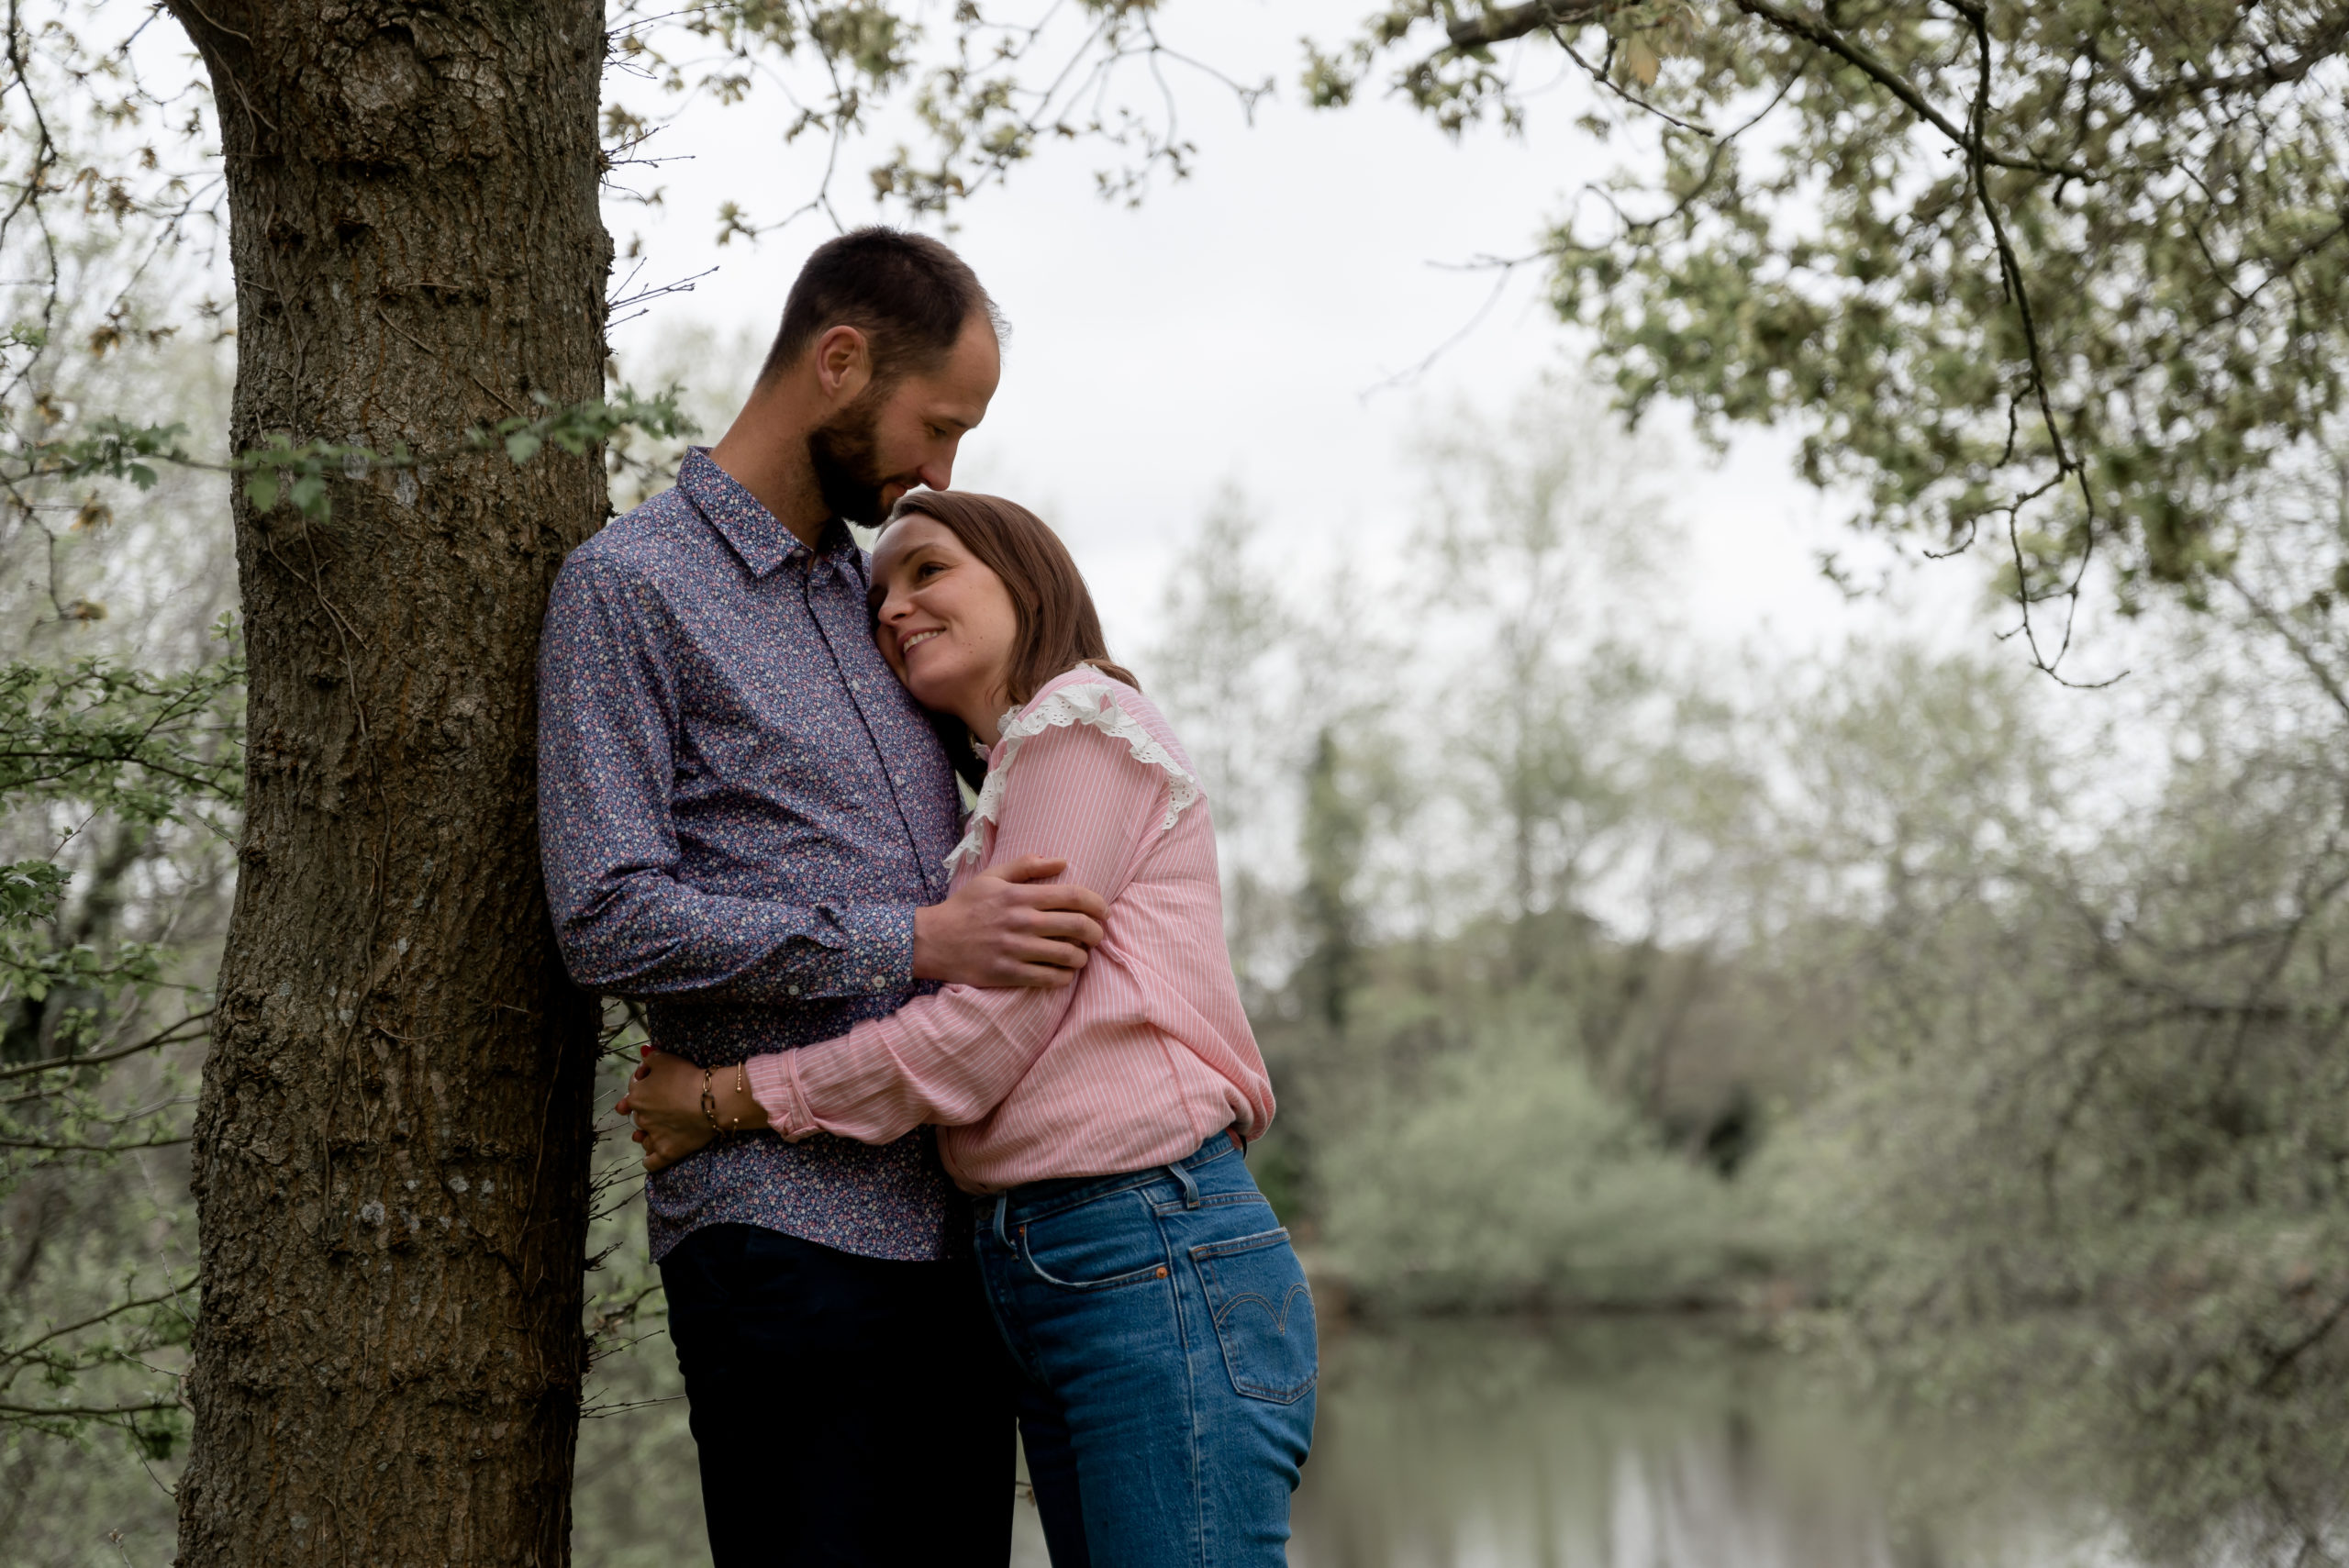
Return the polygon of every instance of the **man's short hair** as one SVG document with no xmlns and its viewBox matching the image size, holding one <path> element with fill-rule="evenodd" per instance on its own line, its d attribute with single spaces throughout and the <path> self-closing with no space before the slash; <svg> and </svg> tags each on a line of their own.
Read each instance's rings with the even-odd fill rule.
<svg viewBox="0 0 2349 1568">
<path fill-rule="evenodd" d="M 777 335 L 760 373 L 762 383 L 796 361 L 824 332 L 841 325 L 856 328 L 867 338 L 875 385 L 885 385 L 906 375 L 933 371 L 946 360 L 970 316 L 982 312 L 1000 336 L 1001 316 L 968 265 L 952 249 L 929 237 L 877 226 L 852 230 L 821 245 L 809 257 L 790 291 Z"/>
</svg>

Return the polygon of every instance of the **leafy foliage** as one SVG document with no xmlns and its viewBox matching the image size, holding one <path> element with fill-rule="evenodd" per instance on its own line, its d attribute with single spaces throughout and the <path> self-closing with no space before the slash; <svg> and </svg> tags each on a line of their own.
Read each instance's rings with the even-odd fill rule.
<svg viewBox="0 0 2349 1568">
<path fill-rule="evenodd" d="M 532 395 L 544 412 L 535 417 L 512 416 L 486 430 L 475 430 L 470 439 L 475 446 L 502 445 L 512 462 L 522 465 L 549 445 L 574 456 L 607 443 L 625 432 L 636 431 L 653 440 L 669 440 L 695 433 L 695 427 L 679 405 L 679 392 L 674 386 L 649 397 L 623 386 L 615 397 L 564 406 L 542 392 Z"/>
<path fill-rule="evenodd" d="M 20 662 L 0 669 L 0 799 L 72 799 L 143 826 L 174 819 L 225 828 L 223 807 L 232 808 L 242 799 L 242 657 L 233 623 L 223 619 L 216 632 L 228 649 L 220 658 L 182 673 L 160 674 L 126 668 L 103 656 L 84 657 L 61 666 Z"/>
<path fill-rule="evenodd" d="M 2240 508 L 2268 464 L 2310 439 L 2340 403 L 2349 322 L 2349 142 L 2338 107 L 2349 81 L 2349 9 L 2318 1 L 2277 6 L 2123 0 L 1838 4 L 1401 0 L 1349 48 L 1314 55 L 1306 83 L 1315 102 L 1340 106 L 1385 60 L 1394 86 L 1449 131 L 1521 116 L 1506 49 L 1560 50 L 1601 89 L 1588 128 L 1653 139 L 1582 195 L 1544 243 L 1561 315 L 1591 327 L 1628 408 L 1675 396 L 1712 423 L 1793 421 L 1805 429 L 1804 475 L 1864 487 L 1871 520 L 1952 551 L 1990 539 L 2042 662 L 2060 662 L 2069 621 L 2043 640 L 2042 602 L 2075 599 L 2093 557 L 2114 569 L 2124 605 L 2164 584 L 2198 603 L 2235 550 Z"/>
<path fill-rule="evenodd" d="M 0 809 L 19 820 L 44 803 L 68 806 L 76 824 L 66 842 L 95 836 L 103 846 L 81 876 L 88 886 L 74 899 L 75 873 L 54 856 L 0 868 L 0 1204 L 54 1209 L 67 1172 L 100 1173 L 127 1155 L 184 1143 L 194 1064 L 151 1059 L 203 1034 L 209 1006 L 185 991 L 176 944 L 134 937 L 111 916 L 157 844 L 177 828 L 216 840 L 232 829 L 242 784 L 242 662 L 226 624 L 227 655 L 184 673 L 157 675 L 90 655 L 62 666 L 18 662 L 0 673 Z M 186 1344 L 195 1280 L 184 1266 L 92 1278 L 95 1251 L 49 1287 L 45 1313 L 17 1296 L 0 1311 L 0 1422 L 63 1436 L 93 1419 L 121 1425 L 150 1461 L 169 1457 L 181 1427 L 177 1396 L 154 1359 Z M 47 1227 L 36 1218 L 15 1273 L 30 1275 Z M 150 1059 L 150 1069 L 125 1081 L 106 1069 L 128 1058 Z"/>
</svg>

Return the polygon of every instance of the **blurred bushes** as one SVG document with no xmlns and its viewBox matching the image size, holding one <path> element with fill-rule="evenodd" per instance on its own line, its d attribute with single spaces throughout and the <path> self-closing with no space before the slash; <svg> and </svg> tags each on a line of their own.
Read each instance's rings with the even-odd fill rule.
<svg viewBox="0 0 2349 1568">
<path fill-rule="evenodd" d="M 1370 1087 L 1342 1136 L 1330 1139 L 1316 1169 L 1318 1241 L 1337 1271 L 1375 1306 L 1394 1309 L 1725 1305 L 1777 1260 L 1749 1187 L 1726 1181 L 1667 1144 L 1654 1125 L 1593 1081 L 1553 1013 L 1556 998 L 1535 994 L 1499 999 L 1448 1049 L 1407 1081 Z"/>
</svg>

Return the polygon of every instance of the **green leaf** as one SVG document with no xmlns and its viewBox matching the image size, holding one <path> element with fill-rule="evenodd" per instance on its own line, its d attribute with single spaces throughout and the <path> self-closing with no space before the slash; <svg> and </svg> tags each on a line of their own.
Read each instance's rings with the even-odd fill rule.
<svg viewBox="0 0 2349 1568">
<path fill-rule="evenodd" d="M 330 503 L 323 476 L 316 473 L 306 473 L 296 479 L 289 489 L 289 497 L 298 512 L 313 520 L 325 521 L 330 515 Z"/>
<path fill-rule="evenodd" d="M 70 873 L 48 861 L 27 861 L 0 866 L 0 929 L 25 927 L 51 916 L 70 880 Z"/>
<path fill-rule="evenodd" d="M 279 476 L 275 471 L 261 468 L 249 475 L 245 488 L 248 498 L 254 510 L 264 514 L 273 510 L 278 504 L 280 489 Z"/>
</svg>

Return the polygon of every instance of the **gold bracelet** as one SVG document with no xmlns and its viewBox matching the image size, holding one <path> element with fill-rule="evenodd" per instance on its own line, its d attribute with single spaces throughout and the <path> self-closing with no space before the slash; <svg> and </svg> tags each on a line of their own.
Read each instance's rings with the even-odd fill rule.
<svg viewBox="0 0 2349 1568">
<path fill-rule="evenodd" d="M 746 1062 L 738 1065 L 737 1089 L 738 1096 L 738 1108 L 730 1118 L 732 1130 L 740 1132 L 741 1118 L 739 1106 L 741 1100 L 749 1098 L 750 1092 L 747 1087 Z"/>
<path fill-rule="evenodd" d="M 700 1098 L 700 1106 L 714 1134 L 721 1129 L 716 1113 L 716 1104 L 711 1084 L 711 1069 L 704 1068 L 704 1084 Z"/>
</svg>

